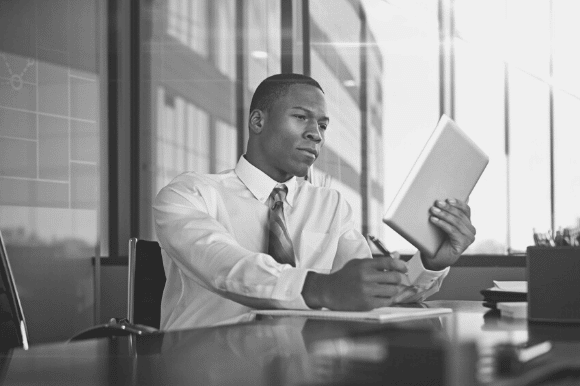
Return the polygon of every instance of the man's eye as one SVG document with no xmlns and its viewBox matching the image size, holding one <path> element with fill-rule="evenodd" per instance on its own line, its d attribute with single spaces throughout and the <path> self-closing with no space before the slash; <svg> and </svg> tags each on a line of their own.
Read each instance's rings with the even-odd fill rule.
<svg viewBox="0 0 580 386">
<path fill-rule="evenodd" d="M 295 117 L 301 120 L 306 120 L 306 116 L 302 115 L 294 115 Z"/>
<path fill-rule="evenodd" d="M 321 130 L 326 130 L 327 128 L 327 124 L 320 124 L 319 126 Z"/>
</svg>

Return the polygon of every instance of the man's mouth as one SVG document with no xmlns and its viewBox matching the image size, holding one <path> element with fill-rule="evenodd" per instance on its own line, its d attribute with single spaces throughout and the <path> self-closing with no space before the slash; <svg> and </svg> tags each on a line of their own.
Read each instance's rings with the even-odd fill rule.
<svg viewBox="0 0 580 386">
<path fill-rule="evenodd" d="M 300 148 L 298 149 L 308 154 L 313 156 L 315 158 L 319 157 L 318 156 L 318 151 L 316 149 L 310 148 Z"/>
</svg>

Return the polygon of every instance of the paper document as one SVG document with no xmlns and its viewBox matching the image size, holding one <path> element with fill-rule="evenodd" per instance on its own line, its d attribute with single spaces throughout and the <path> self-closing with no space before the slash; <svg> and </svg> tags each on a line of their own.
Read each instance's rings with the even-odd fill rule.
<svg viewBox="0 0 580 386">
<path fill-rule="evenodd" d="M 281 316 L 297 316 L 322 319 L 353 320 L 369 320 L 382 322 L 408 320 L 412 319 L 429 317 L 453 312 L 451 308 L 418 308 L 396 307 L 384 307 L 362 312 L 346 311 L 316 310 L 253 310 L 251 314 L 258 315 Z"/>
<path fill-rule="evenodd" d="M 527 281 L 493 281 L 494 283 L 495 288 L 499 289 L 499 290 L 512 292 L 527 293 Z"/>
<path fill-rule="evenodd" d="M 499 309 L 502 317 L 517 319 L 523 319 L 527 318 L 527 302 L 498 302 L 497 305 L 497 309 Z"/>
</svg>

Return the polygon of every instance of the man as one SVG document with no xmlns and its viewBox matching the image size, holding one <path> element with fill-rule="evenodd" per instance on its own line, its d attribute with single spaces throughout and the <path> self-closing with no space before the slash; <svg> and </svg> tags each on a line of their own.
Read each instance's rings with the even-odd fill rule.
<svg viewBox="0 0 580 386">
<path fill-rule="evenodd" d="M 418 252 L 408 263 L 388 257 L 373 258 L 366 240 L 355 227 L 351 208 L 338 191 L 314 185 L 296 177 L 304 177 L 320 153 L 329 121 L 323 90 L 313 78 L 295 74 L 280 74 L 265 79 L 257 88 L 250 106 L 249 127 L 250 135 L 246 154 L 241 157 L 235 169 L 212 175 L 183 173 L 160 191 L 154 202 L 156 230 L 162 249 L 167 281 L 162 302 L 161 329 L 175 329 L 232 323 L 247 320 L 251 308 L 326 308 L 338 310 L 366 310 L 402 302 L 420 301 L 438 290 L 451 265 L 474 240 L 475 230 L 470 221 L 470 207 L 458 200 L 438 201 L 431 209 L 431 221 L 449 235 L 436 256 L 425 256 Z"/>
</svg>

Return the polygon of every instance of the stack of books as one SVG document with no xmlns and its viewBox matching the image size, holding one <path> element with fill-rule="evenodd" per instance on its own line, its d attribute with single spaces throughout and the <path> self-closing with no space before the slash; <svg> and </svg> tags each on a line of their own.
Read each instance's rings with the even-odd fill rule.
<svg viewBox="0 0 580 386">
<path fill-rule="evenodd" d="M 527 281 L 494 281 L 494 287 L 484 289 L 480 291 L 484 298 L 483 306 L 493 309 L 497 309 L 497 303 L 512 302 L 527 302 Z"/>
</svg>

